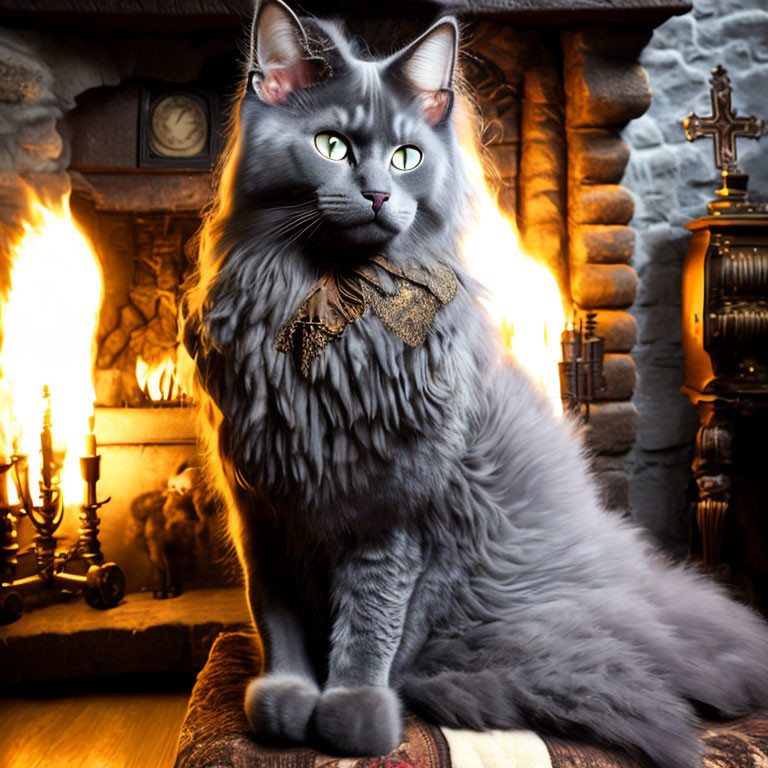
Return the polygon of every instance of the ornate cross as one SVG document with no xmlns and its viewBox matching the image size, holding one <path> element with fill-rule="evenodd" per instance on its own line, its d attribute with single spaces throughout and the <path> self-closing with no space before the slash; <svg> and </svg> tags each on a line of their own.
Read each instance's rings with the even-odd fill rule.
<svg viewBox="0 0 768 768">
<path fill-rule="evenodd" d="M 758 139 L 768 131 L 765 121 L 756 117 L 737 117 L 731 106 L 731 90 L 730 79 L 725 68 L 720 65 L 711 70 L 710 89 L 712 114 L 706 117 L 700 117 L 692 112 L 683 122 L 686 138 L 690 141 L 706 136 L 711 136 L 714 140 L 715 165 L 719 170 L 738 174 L 736 137 L 744 137 Z"/>
</svg>

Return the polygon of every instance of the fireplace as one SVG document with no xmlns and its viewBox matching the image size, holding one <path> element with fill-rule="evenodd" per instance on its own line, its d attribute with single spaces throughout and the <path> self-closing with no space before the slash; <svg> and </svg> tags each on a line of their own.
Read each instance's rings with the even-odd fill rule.
<svg viewBox="0 0 768 768">
<path fill-rule="evenodd" d="M 233 0 L 205 0 L 195 3 L 102 3 L 97 14 L 85 0 L 43 0 L 32 11 L 16 0 L 0 0 L 6 24 L 0 31 L 0 110 L 6 126 L 0 140 L 3 174 L 0 180 L 0 286 L 7 296 L 9 251 L 28 212 L 26 184 L 49 198 L 71 191 L 71 212 L 92 243 L 103 277 L 103 298 L 95 338 L 96 431 L 103 456 L 102 494 L 113 498 L 102 514 L 102 546 L 109 558 L 125 565 L 129 592 L 152 585 L 153 571 L 147 552 L 125 532 L 139 495 L 160 491 L 185 464 L 195 462 L 194 412 L 174 375 L 180 290 L 194 263 L 194 236 L 209 194 L 229 98 L 238 83 L 239 48 L 250 3 Z M 654 26 L 691 6 L 682 0 L 618 0 L 603 10 L 588 2 L 506 0 L 452 5 L 465 24 L 464 77 L 477 101 L 480 148 L 477 156 L 499 210 L 519 231 L 520 250 L 542 265 L 557 293 L 563 317 L 576 323 L 590 315 L 605 343 L 605 387 L 591 407 L 586 431 L 605 504 L 618 511 L 628 509 L 628 481 L 623 459 L 635 440 L 638 416 L 632 398 L 637 376 L 631 354 L 637 327 L 628 310 L 634 299 L 638 279 L 630 264 L 634 245 L 632 196 L 619 185 L 630 153 L 619 131 L 648 108 L 651 96 L 646 75 L 636 61 Z M 438 13 L 437 4 L 426 2 L 371 7 L 350 1 L 334 3 L 304 2 L 306 11 L 342 13 L 350 26 L 383 52 L 411 37 Z M 514 337 L 539 302 L 531 308 L 510 306 L 497 311 L 506 333 Z M 558 350 L 560 327 L 538 325 L 541 343 Z M 515 242 L 505 240 L 497 259 L 511 259 Z M 218 583 L 227 577 L 210 567 L 203 582 Z M 184 132 L 173 131 L 172 119 L 187 126 Z"/>
</svg>

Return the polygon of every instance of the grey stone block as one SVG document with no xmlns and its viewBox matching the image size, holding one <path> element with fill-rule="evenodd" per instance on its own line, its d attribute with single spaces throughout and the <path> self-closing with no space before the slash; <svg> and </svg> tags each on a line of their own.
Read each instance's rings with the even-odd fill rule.
<svg viewBox="0 0 768 768">
<path fill-rule="evenodd" d="M 636 249 L 636 253 L 642 251 L 646 261 L 654 266 L 659 265 L 674 265 L 681 271 L 690 240 L 690 234 L 687 230 L 673 225 L 665 221 L 650 224 L 643 229 L 641 242 Z"/>
<path fill-rule="evenodd" d="M 639 283 L 635 303 L 638 307 L 659 306 L 676 307 L 682 305 L 682 270 L 680 265 L 672 265 L 646 264 L 639 271 Z"/>
<path fill-rule="evenodd" d="M 682 360 L 671 360 L 663 361 L 655 360 L 641 368 L 639 381 L 634 400 L 640 414 L 638 432 L 638 444 L 643 451 L 658 451 L 688 445 L 695 436 L 698 425 L 696 412 L 687 395 L 681 393 L 680 388 L 683 382 L 683 367 Z"/>
<path fill-rule="evenodd" d="M 663 142 L 663 138 L 654 119 L 650 115 L 646 114 L 638 118 L 630 123 L 624 133 L 625 138 L 634 149 L 642 149 L 660 146 Z"/>
<path fill-rule="evenodd" d="M 653 41 L 654 47 L 669 48 L 680 51 L 686 59 L 696 52 L 698 47 L 696 42 L 697 32 L 697 22 L 692 13 L 673 18 L 655 30 Z"/>
<path fill-rule="evenodd" d="M 749 41 L 752 55 L 756 53 L 761 46 L 768 46 L 768 13 L 764 4 L 747 8 L 745 3 L 740 1 L 737 6 L 736 2 L 726 0 L 722 5 L 720 14 L 698 20 L 696 24 L 696 40 L 699 50 L 722 49 L 730 43 L 737 41 Z"/>
<path fill-rule="evenodd" d="M 691 523 L 688 496 L 691 473 L 690 467 L 691 455 L 690 449 L 656 454 L 641 453 L 642 457 L 639 463 L 631 456 L 628 463 L 632 465 L 629 493 L 630 506 L 633 519 L 651 532 L 662 546 L 669 551 L 684 556 L 688 551 Z"/>
<path fill-rule="evenodd" d="M 685 180 L 685 186 L 681 191 L 681 196 L 684 200 L 688 195 L 695 194 L 688 189 L 689 185 L 698 185 L 710 187 L 719 180 L 717 171 L 714 164 L 714 157 L 711 142 L 701 142 L 697 143 L 687 143 L 679 146 L 679 176 Z"/>
<path fill-rule="evenodd" d="M 681 308 L 673 306 L 653 306 L 645 308 L 635 307 L 632 313 L 638 324 L 638 343 L 647 344 L 661 341 L 677 345 L 681 344 L 682 340 L 681 315 Z"/>
</svg>

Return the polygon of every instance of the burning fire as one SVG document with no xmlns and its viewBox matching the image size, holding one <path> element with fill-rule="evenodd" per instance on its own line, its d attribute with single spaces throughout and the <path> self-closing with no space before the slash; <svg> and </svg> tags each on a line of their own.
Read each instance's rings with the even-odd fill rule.
<svg viewBox="0 0 768 768">
<path fill-rule="evenodd" d="M 184 394 L 184 390 L 177 378 L 176 361 L 172 354 L 167 354 L 159 363 L 149 364 L 141 357 L 137 357 L 136 368 L 136 378 L 142 392 L 154 402 L 166 402 L 175 400 Z"/>
<path fill-rule="evenodd" d="M 71 217 L 68 194 L 55 204 L 45 204 L 30 191 L 28 219 L 17 242 L 12 244 L 11 289 L 8 301 L 1 309 L 4 335 L 0 355 L 0 374 L 3 382 L 0 398 L 6 398 L 0 409 L 0 452 L 7 455 L 13 452 L 24 453 L 29 456 L 30 484 L 33 489 L 40 476 L 40 435 L 45 404 L 42 397 L 44 385 L 50 387 L 54 450 L 64 463 L 61 475 L 64 503 L 80 503 L 83 490 L 78 457 L 84 453 L 84 436 L 88 431 L 88 418 L 93 414 L 95 397 L 92 376 L 95 348 L 95 333 L 102 292 L 101 272 L 96 258 L 88 242 Z"/>
<path fill-rule="evenodd" d="M 537 383 L 541 385 L 557 414 L 562 412 L 558 367 L 561 357 L 560 336 L 565 324 L 565 316 L 557 281 L 548 269 L 522 250 L 516 226 L 499 210 L 495 197 L 486 182 L 481 161 L 471 142 L 463 142 L 462 151 L 465 162 L 476 188 L 476 211 L 475 222 L 466 235 L 463 244 L 464 259 L 472 274 L 488 291 L 483 302 L 502 334 L 505 344 Z"/>
</svg>

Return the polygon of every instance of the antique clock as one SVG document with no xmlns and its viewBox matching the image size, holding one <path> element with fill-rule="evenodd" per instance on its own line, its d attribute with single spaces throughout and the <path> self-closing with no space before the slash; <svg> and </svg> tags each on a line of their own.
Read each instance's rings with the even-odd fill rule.
<svg viewBox="0 0 768 768">
<path fill-rule="evenodd" d="M 715 141 L 715 162 L 722 175 L 722 187 L 716 191 L 716 198 L 708 204 L 708 214 L 685 225 L 693 234 L 683 269 L 683 324 L 682 333 L 685 368 L 684 390 L 696 405 L 701 423 L 696 440 L 693 472 L 699 489 L 695 515 L 701 534 L 702 554 L 705 565 L 714 566 L 720 562 L 724 534 L 731 501 L 731 462 L 734 445 L 741 433 L 734 428 L 744 417 L 768 406 L 768 204 L 747 200 L 747 177 L 737 166 L 736 137 L 760 138 L 767 131 L 765 122 L 755 117 L 740 118 L 731 108 L 731 86 L 726 70 L 720 66 L 712 70 L 711 87 L 712 116 L 702 118 L 692 113 L 683 123 L 688 141 L 707 135 Z"/>
<path fill-rule="evenodd" d="M 139 149 L 139 168 L 190 169 L 208 169 L 214 164 L 220 149 L 220 110 L 217 96 L 201 90 L 177 86 L 146 87 L 142 92 L 140 114 Z"/>
</svg>

